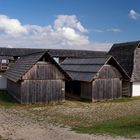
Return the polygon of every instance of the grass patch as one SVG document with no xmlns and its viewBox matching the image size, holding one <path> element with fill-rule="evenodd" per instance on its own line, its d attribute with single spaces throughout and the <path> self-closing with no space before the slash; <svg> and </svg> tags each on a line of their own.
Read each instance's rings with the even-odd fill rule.
<svg viewBox="0 0 140 140">
<path fill-rule="evenodd" d="M 108 121 L 97 123 L 96 122 L 93 126 L 87 127 L 74 127 L 71 129 L 79 133 L 97 134 L 107 134 L 115 136 L 126 136 L 131 137 L 136 136 L 140 136 L 140 115 L 138 116 L 133 116 L 125 117 L 118 119 Z"/>
<path fill-rule="evenodd" d="M 139 100 L 137 99 L 135 99 L 131 97 L 121 97 L 123 98 L 114 99 L 111 101 L 110 102 L 118 103 L 123 102 L 127 102 L 135 100 Z M 140 98 L 139 97 L 139 99 L 140 99 Z"/>
<path fill-rule="evenodd" d="M 140 100 L 140 96 L 135 96 L 137 97 L 124 97 L 113 99 L 107 100 L 97 101 L 101 103 L 106 103 L 104 102 L 109 103 L 121 103 L 122 101 L 122 103 L 126 102 L 137 101 L 135 100 Z"/>
<path fill-rule="evenodd" d="M 6 92 L 8 91 L 5 91 L 1 90 L 0 93 L 0 106 L 8 107 L 18 105 L 17 101 L 11 96 Z"/>
</svg>

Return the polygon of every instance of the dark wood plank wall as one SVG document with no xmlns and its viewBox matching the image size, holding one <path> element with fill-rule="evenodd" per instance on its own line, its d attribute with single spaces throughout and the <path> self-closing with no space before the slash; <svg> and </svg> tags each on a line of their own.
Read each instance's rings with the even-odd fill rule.
<svg viewBox="0 0 140 140">
<path fill-rule="evenodd" d="M 21 83 L 15 83 L 9 80 L 8 83 L 8 89 L 9 93 L 13 93 L 11 94 L 17 98 L 21 103 L 42 103 L 57 102 L 61 102 L 65 100 L 65 85 L 64 76 L 58 69 L 55 65 L 49 62 L 38 62 L 23 76 L 21 81 L 19 82 Z"/>
<path fill-rule="evenodd" d="M 133 67 L 132 76 L 131 81 L 134 82 L 140 82 L 140 48 L 136 48 L 134 52 L 134 57 L 133 64 L 134 62 Z"/>
<path fill-rule="evenodd" d="M 30 80 L 28 79 L 37 80 L 56 79 L 64 79 L 64 75 L 60 72 L 56 66 L 50 62 L 43 62 L 39 61 L 41 62 L 36 63 L 36 65 L 35 65 L 24 75 L 22 79 L 25 80 Z"/>
<path fill-rule="evenodd" d="M 132 83 L 129 81 L 124 81 L 123 79 L 122 84 L 122 95 L 125 96 L 132 96 Z"/>
<path fill-rule="evenodd" d="M 62 80 L 26 80 L 22 83 L 21 94 L 21 102 L 24 103 L 44 103 L 57 102 L 61 102 L 65 100 L 65 82 Z"/>
<path fill-rule="evenodd" d="M 122 76 L 118 70 L 114 67 L 110 65 L 104 65 L 98 73 L 97 75 L 97 79 L 95 79 L 92 83 L 92 100 L 96 100 L 109 99 L 117 98 L 122 96 L 122 82 L 121 78 Z"/>
<path fill-rule="evenodd" d="M 57 102 L 61 102 L 65 100 L 65 87 L 64 76 L 58 69 L 55 65 L 50 62 L 38 62 L 23 76 L 23 79 L 21 91 L 21 99 L 22 103 L 42 103 Z"/>
<path fill-rule="evenodd" d="M 91 95 L 92 91 L 92 85 L 90 81 L 90 83 L 88 82 L 81 82 L 81 98 L 91 100 L 92 98 L 92 93 Z"/>
<path fill-rule="evenodd" d="M 110 65 L 104 65 L 98 73 L 97 76 L 97 78 L 105 79 L 108 78 L 106 79 L 111 78 L 121 78 L 122 76 L 118 70 L 114 67 Z"/>
<path fill-rule="evenodd" d="M 117 98 L 122 96 L 122 83 L 120 79 L 116 78 L 112 79 L 96 79 L 96 80 L 92 82 L 92 101 L 96 100 L 111 99 Z"/>
<path fill-rule="evenodd" d="M 8 93 L 10 93 L 16 100 L 20 102 L 21 100 L 21 83 L 19 82 L 16 83 L 8 79 L 7 80 L 7 87 Z"/>
</svg>

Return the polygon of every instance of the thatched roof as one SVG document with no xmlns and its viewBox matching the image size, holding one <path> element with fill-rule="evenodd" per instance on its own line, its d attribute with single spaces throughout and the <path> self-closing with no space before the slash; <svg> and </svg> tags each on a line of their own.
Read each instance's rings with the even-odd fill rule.
<svg viewBox="0 0 140 140">
<path fill-rule="evenodd" d="M 127 74 L 117 62 L 113 57 L 109 56 L 104 56 L 106 57 L 102 57 L 86 58 L 68 58 L 61 63 L 61 67 L 65 70 L 72 79 L 72 80 L 81 81 L 91 82 L 94 78 L 99 70 L 103 67 L 103 65 L 110 63 L 111 63 L 117 67 L 120 72 L 121 70 L 121 73 L 123 73 L 125 78 L 128 78 L 128 75 Z"/>
<path fill-rule="evenodd" d="M 64 74 L 67 79 L 71 79 L 70 78 L 65 72 L 55 61 L 46 51 L 41 51 L 43 52 L 39 52 L 24 56 L 23 56 L 16 61 L 16 63 L 11 66 L 5 73 L 6 77 L 11 80 L 15 82 L 16 82 L 22 79 L 22 75 L 23 77 L 33 66 L 34 65 L 45 55 L 45 57 L 49 59 L 52 63 L 56 65 L 59 70 Z"/>
<path fill-rule="evenodd" d="M 133 69 L 134 61 L 134 53 L 135 49 L 139 46 L 140 42 L 140 41 L 134 41 L 136 42 L 132 42 L 122 43 L 114 44 L 108 53 L 110 55 L 111 55 L 116 58 L 116 59 L 125 70 L 129 75 L 131 77 Z"/>
</svg>

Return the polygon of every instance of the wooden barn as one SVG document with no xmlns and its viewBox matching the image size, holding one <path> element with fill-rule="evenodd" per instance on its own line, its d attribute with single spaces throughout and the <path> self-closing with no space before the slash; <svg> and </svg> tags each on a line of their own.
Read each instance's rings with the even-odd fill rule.
<svg viewBox="0 0 140 140">
<path fill-rule="evenodd" d="M 85 99 L 87 99 L 93 101 L 107 99 L 111 99 L 121 97 L 124 95 L 130 96 L 130 91 L 128 90 L 129 82 L 129 77 L 125 71 L 114 58 L 110 56 L 105 56 L 107 57 L 84 58 L 69 58 L 64 61 L 61 65 L 62 67 L 72 79 L 74 81 L 70 81 L 66 83 L 66 95 L 70 97 L 79 97 Z"/>
<path fill-rule="evenodd" d="M 65 100 L 65 79 L 69 80 L 70 78 L 63 70 L 54 60 L 48 53 L 43 51 L 44 52 L 39 52 L 24 56 L 23 56 L 17 60 L 15 64 L 14 64 L 7 70 L 5 74 L 7 78 L 7 89 L 9 93 L 21 103 L 42 103 L 57 102 L 61 102 Z"/>
<path fill-rule="evenodd" d="M 108 53 L 108 54 L 113 56 L 120 64 L 125 70 L 127 72 L 131 79 L 130 78 L 131 86 L 131 96 L 140 96 L 140 41 L 134 41 L 136 42 L 132 42 L 122 43 L 114 44 Z"/>
<path fill-rule="evenodd" d="M 7 88 L 7 79 L 4 75 L 4 72 L 14 63 L 15 63 L 18 58 L 26 55 L 30 55 L 30 54 L 39 52 L 43 51 L 47 51 L 54 59 L 58 64 L 65 60 L 66 58 L 73 57 L 88 57 L 97 56 L 106 55 L 107 52 L 92 51 L 82 50 L 77 50 L 55 49 L 41 49 L 25 48 L 1 48 L 0 46 L 0 89 L 2 89 L 2 90 Z"/>
</svg>

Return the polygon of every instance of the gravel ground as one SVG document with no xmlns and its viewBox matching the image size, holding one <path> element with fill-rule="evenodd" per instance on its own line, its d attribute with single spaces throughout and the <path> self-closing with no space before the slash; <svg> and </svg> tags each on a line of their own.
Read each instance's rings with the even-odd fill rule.
<svg viewBox="0 0 140 140">
<path fill-rule="evenodd" d="M 48 122 L 44 123 L 44 121 L 35 121 L 33 114 L 31 115 L 27 109 L 21 107 L 9 108 L 8 109 L 1 107 L 0 110 L 0 140 L 129 140 L 130 138 L 119 137 L 115 137 L 99 135 L 98 135 L 78 134 L 72 131 L 67 127 L 67 128 L 56 126 Z M 79 109 L 73 110 L 71 108 L 71 111 L 82 112 L 83 110 L 84 109 L 77 108 Z M 40 110 L 40 108 L 37 107 L 34 109 L 37 110 L 37 108 Z M 62 108 L 62 112 L 63 110 L 65 108 Z M 133 138 L 133 140 L 135 139 L 137 138 Z M 86 109 L 84 110 L 85 112 L 86 110 Z"/>
</svg>

